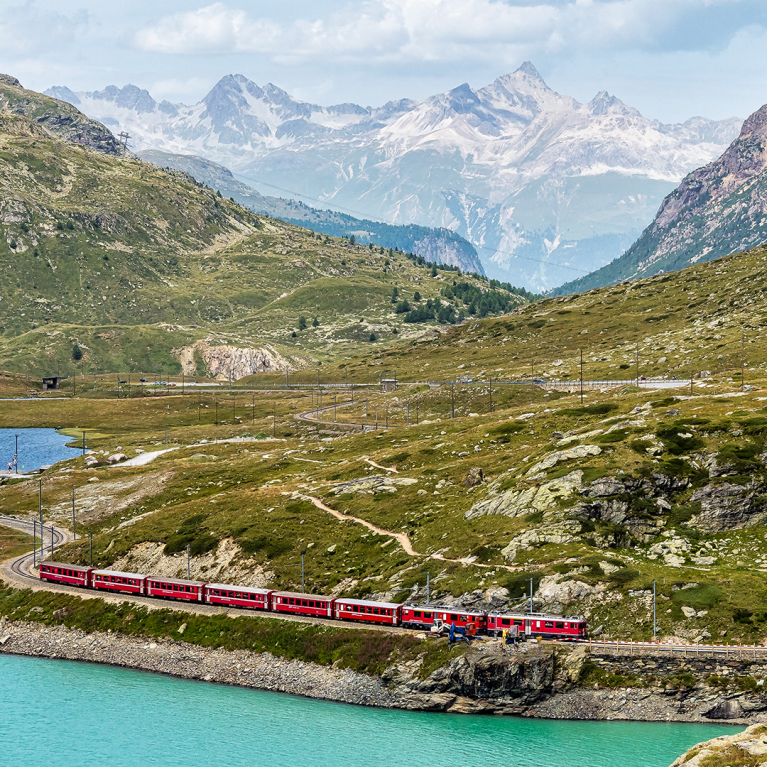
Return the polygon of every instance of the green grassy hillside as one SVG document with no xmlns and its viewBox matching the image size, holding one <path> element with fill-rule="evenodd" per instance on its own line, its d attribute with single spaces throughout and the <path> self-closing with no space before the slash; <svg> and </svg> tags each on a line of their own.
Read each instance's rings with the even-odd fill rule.
<svg viewBox="0 0 767 767">
<path fill-rule="evenodd" d="M 163 170 L 134 158 L 116 156 L 51 135 L 48 121 L 30 119 L 38 96 L 47 115 L 59 102 L 3 83 L 0 94 L 0 254 L 10 268 L 0 286 L 0 367 L 42 374 L 60 370 L 181 372 L 181 352 L 201 340 L 214 347 L 229 347 L 235 378 L 253 370 L 236 362 L 234 349 L 267 348 L 274 366 L 299 368 L 330 358 L 355 341 L 386 343 L 399 334 L 416 335 L 420 326 L 405 323 L 405 312 L 396 313 L 397 304 L 419 292 L 423 302 L 438 300 L 440 292 L 458 273 L 434 269 L 379 247 L 361 247 L 256 215 L 181 172 Z M 77 344 L 84 353 L 84 360 L 75 365 L 70 353 Z M 186 364 L 187 372 L 204 373 L 209 360 L 200 365 Z M 513 307 L 526 299 L 503 291 Z M 469 282 L 488 292 L 488 282 L 471 278 Z M 298 330 L 303 315 L 311 331 Z M 402 294 L 398 302 L 392 300 L 395 288 Z"/>
</svg>

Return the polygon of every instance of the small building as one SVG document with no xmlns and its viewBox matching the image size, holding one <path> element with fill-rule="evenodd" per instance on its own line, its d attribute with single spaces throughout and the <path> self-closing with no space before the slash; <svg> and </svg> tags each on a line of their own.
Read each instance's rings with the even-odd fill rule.
<svg viewBox="0 0 767 767">
<path fill-rule="evenodd" d="M 58 376 L 53 377 L 43 377 L 42 381 L 42 385 L 43 391 L 52 390 L 59 390 L 62 378 Z"/>
<path fill-rule="evenodd" d="M 398 386 L 398 381 L 395 377 L 394 379 L 381 379 L 380 383 L 381 383 L 382 390 L 384 393 L 393 391 L 397 390 Z"/>
</svg>

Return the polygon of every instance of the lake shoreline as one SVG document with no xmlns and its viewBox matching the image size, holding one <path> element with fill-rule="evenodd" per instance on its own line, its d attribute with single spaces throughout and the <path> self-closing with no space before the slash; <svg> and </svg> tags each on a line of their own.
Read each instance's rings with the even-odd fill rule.
<svg viewBox="0 0 767 767">
<path fill-rule="evenodd" d="M 727 696 L 712 694 L 693 706 L 681 704 L 679 695 L 647 689 L 586 689 L 571 683 L 584 653 L 573 652 L 557 661 L 557 652 L 536 647 L 517 657 L 478 655 L 470 659 L 462 655 L 421 681 L 413 673 L 412 662 L 405 667 L 392 666 L 381 676 L 243 650 L 212 649 L 172 639 L 150 639 L 106 632 L 93 632 L 16 620 L 0 618 L 0 653 L 112 665 L 176 677 L 296 695 L 369 707 L 452 713 L 489 714 L 565 720 L 665 722 L 712 724 L 751 725 L 767 719 L 761 706 L 748 712 L 742 694 L 736 698 L 741 709 L 730 709 Z M 711 717 L 712 709 L 726 715 Z"/>
</svg>

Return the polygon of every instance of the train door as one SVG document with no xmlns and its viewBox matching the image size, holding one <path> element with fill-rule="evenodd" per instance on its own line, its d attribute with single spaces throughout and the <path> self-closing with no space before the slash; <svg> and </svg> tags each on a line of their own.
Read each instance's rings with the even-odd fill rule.
<svg viewBox="0 0 767 767">
<path fill-rule="evenodd" d="M 524 632 L 526 637 L 530 637 L 532 632 L 532 619 L 528 618 L 524 620 Z"/>
</svg>

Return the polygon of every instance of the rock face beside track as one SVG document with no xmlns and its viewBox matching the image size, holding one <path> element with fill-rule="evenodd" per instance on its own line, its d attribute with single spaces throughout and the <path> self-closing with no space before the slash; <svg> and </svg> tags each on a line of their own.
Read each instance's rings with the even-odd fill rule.
<svg viewBox="0 0 767 767">
<path fill-rule="evenodd" d="M 421 678 L 420 659 L 390 666 L 380 677 L 302 661 L 282 659 L 266 653 L 205 648 L 181 641 L 148 639 L 101 632 L 87 633 L 77 629 L 0 618 L 0 653 L 103 663 L 187 678 L 281 692 L 365 706 L 454 713 L 516 715 L 536 718 L 697 722 L 723 722 L 748 725 L 767 721 L 767 696 L 762 685 L 709 685 L 707 680 L 764 678 L 767 674 L 767 662 L 744 659 L 634 657 L 589 651 L 584 645 L 576 648 L 529 645 L 513 655 L 501 654 L 499 643 L 486 641 L 449 661 L 446 665 Z M 606 677 L 632 679 L 626 686 L 590 686 L 595 668 Z"/>
</svg>

